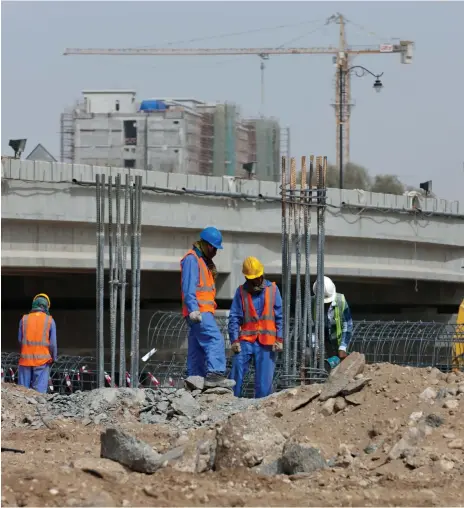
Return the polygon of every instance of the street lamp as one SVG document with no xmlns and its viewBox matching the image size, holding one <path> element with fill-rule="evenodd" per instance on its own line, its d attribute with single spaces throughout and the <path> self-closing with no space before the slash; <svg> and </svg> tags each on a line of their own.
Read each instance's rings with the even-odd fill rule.
<svg viewBox="0 0 464 508">
<path fill-rule="evenodd" d="M 375 74 L 363 66 L 354 66 L 344 70 L 341 65 L 339 68 L 339 171 L 340 189 L 343 189 L 343 136 L 344 120 L 343 116 L 344 106 L 344 89 L 346 80 L 346 76 L 350 73 L 354 73 L 358 77 L 362 77 L 369 74 L 375 78 L 373 86 L 374 90 L 378 93 L 384 87 L 380 79 L 383 74 Z"/>
</svg>

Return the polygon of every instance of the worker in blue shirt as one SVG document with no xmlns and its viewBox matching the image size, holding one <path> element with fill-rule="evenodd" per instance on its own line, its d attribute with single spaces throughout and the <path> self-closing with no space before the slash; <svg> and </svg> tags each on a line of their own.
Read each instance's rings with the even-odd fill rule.
<svg viewBox="0 0 464 508">
<path fill-rule="evenodd" d="M 271 394 L 275 367 L 275 354 L 283 349 L 282 324 L 282 299 L 277 286 L 264 278 L 264 268 L 261 262 L 255 257 L 247 257 L 244 262 L 242 269 L 246 282 L 237 289 L 230 309 L 228 331 L 231 344 L 231 348 L 234 353 L 230 377 L 236 381 L 234 393 L 237 397 L 241 396 L 243 380 L 248 371 L 250 363 L 253 358 L 255 367 L 255 398 L 265 397 Z"/>
<path fill-rule="evenodd" d="M 42 293 L 35 296 L 33 300 L 30 312 L 22 317 L 19 325 L 18 338 L 21 348 L 19 363 L 18 381 L 19 385 L 35 390 L 41 393 L 46 393 L 48 386 L 50 365 L 57 360 L 57 349 L 56 324 L 49 311 L 50 305 L 50 299 L 46 294 Z"/>
<path fill-rule="evenodd" d="M 236 383 L 225 376 L 226 367 L 225 344 L 224 338 L 214 318 L 216 307 L 216 291 L 215 282 L 217 275 L 217 270 L 213 261 L 218 249 L 222 249 L 222 234 L 214 227 L 207 227 L 200 234 L 200 240 L 196 242 L 181 260 L 181 276 L 182 312 L 189 328 L 187 362 L 187 376 L 200 376 L 205 378 L 204 385 L 207 388 L 217 387 L 232 388 Z"/>
<path fill-rule="evenodd" d="M 342 360 L 347 357 L 347 352 L 351 341 L 353 330 L 353 322 L 350 308 L 344 295 L 336 292 L 336 287 L 331 278 L 324 276 L 324 306 L 325 326 L 324 339 L 326 356 L 327 360 L 334 357 Z M 315 314 L 316 310 L 315 297 L 313 297 L 313 319 L 315 322 Z M 313 286 L 314 293 L 316 293 L 317 285 L 317 280 Z M 314 342 L 314 334 L 313 336 L 313 344 Z"/>
</svg>

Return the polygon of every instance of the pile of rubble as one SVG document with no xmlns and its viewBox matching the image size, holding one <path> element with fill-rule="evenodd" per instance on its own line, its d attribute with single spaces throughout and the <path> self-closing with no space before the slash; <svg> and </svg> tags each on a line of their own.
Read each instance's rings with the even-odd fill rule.
<svg viewBox="0 0 464 508">
<path fill-rule="evenodd" d="M 215 423 L 258 402 L 251 399 L 236 399 L 230 390 L 218 388 L 203 389 L 203 378 L 194 378 L 186 379 L 186 388 L 179 389 L 170 387 L 157 389 L 106 388 L 83 392 L 78 391 L 69 395 L 52 394 L 41 395 L 6 384 L 2 387 L 3 402 L 2 421 L 7 426 L 40 428 L 57 419 L 77 419 L 85 425 L 113 425 L 123 422 L 139 422 L 145 424 L 157 424 L 166 423 L 181 428 L 193 428 Z M 17 410 L 11 410 L 12 405 Z"/>
<path fill-rule="evenodd" d="M 200 379 L 188 379 L 183 389 L 102 389 L 65 396 L 53 395 L 42 396 L 19 387 L 2 385 L 2 446 L 25 448 L 25 455 L 9 454 L 8 469 L 3 471 L 6 505 L 92 505 L 83 496 L 91 492 L 111 498 L 112 504 L 182 506 L 204 505 L 241 506 L 256 503 L 263 505 L 413 505 L 463 505 L 464 496 L 458 480 L 464 472 L 464 373 L 443 373 L 436 369 L 418 369 L 387 364 L 366 365 L 363 355 L 353 353 L 332 372 L 325 384 L 304 386 L 285 390 L 263 399 L 237 399 L 226 389 L 204 390 Z M 31 479 L 46 462 L 51 467 L 44 472 L 49 490 L 27 495 L 18 484 L 29 466 Z M 54 474 L 55 465 L 61 468 L 62 474 Z M 42 478 L 36 488 L 46 488 Z"/>
</svg>

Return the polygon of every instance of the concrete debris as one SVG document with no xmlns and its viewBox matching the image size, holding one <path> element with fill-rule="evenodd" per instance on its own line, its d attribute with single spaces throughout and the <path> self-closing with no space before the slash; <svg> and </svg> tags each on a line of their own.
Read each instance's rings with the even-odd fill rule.
<svg viewBox="0 0 464 508">
<path fill-rule="evenodd" d="M 430 387 L 427 387 L 419 396 L 419 397 L 421 400 L 429 402 L 435 400 L 437 396 L 438 395 L 436 391 Z"/>
<path fill-rule="evenodd" d="M 293 442 L 290 440 L 285 443 L 283 450 L 281 463 L 283 472 L 288 475 L 291 475 L 301 473 L 310 473 L 327 467 L 327 463 L 318 448 L 304 443 Z"/>
<path fill-rule="evenodd" d="M 185 379 L 185 382 L 186 388 L 192 391 L 201 390 L 199 391 L 203 390 L 204 386 L 204 378 L 200 376 L 190 376 Z"/>
<path fill-rule="evenodd" d="M 459 406 L 459 401 L 455 399 L 450 399 L 452 400 L 445 401 L 443 405 L 444 408 L 453 410 L 458 408 Z"/>
<path fill-rule="evenodd" d="M 176 398 L 171 402 L 171 406 L 174 411 L 179 414 L 187 417 L 192 418 L 196 416 L 200 413 L 201 409 L 200 405 L 197 401 L 189 392 L 180 390 L 176 393 Z"/>
<path fill-rule="evenodd" d="M 154 451 L 151 446 L 118 429 L 110 428 L 101 434 L 101 457 L 113 460 L 120 463 L 134 471 L 145 473 L 153 473 L 159 469 L 162 465 L 161 455 Z"/>
<path fill-rule="evenodd" d="M 284 437 L 269 418 L 261 412 L 250 410 L 231 416 L 228 420 L 218 431 L 218 438 L 215 465 L 217 471 L 239 466 L 252 467 L 264 463 L 271 462 L 279 457 L 285 441 Z"/>
<path fill-rule="evenodd" d="M 321 414 L 325 416 L 329 416 L 333 414 L 334 412 L 335 404 L 336 400 L 335 398 L 331 398 L 327 400 L 326 400 L 322 406 L 321 410 Z"/>
<path fill-rule="evenodd" d="M 320 396 L 320 401 L 325 401 L 338 395 L 354 380 L 355 376 L 363 372 L 365 365 L 365 355 L 356 352 L 353 352 L 336 367 L 331 373 L 327 381 L 323 386 Z M 362 379 L 358 379 L 357 382 L 362 382 Z"/>
<path fill-rule="evenodd" d="M 393 446 L 388 455 L 389 460 L 394 460 L 400 458 L 404 458 L 415 455 L 417 452 L 417 448 L 422 442 L 432 431 L 431 427 L 430 427 L 424 423 L 415 427 L 409 428 L 401 439 Z"/>
<path fill-rule="evenodd" d="M 372 378 L 359 378 L 361 379 L 353 380 L 348 383 L 348 384 L 340 393 L 344 396 L 350 395 L 360 391 L 361 390 L 369 383 L 372 381 Z"/>
<path fill-rule="evenodd" d="M 343 397 L 338 397 L 335 399 L 334 408 L 334 412 L 337 413 L 343 410 L 347 407 L 348 404 L 347 403 Z"/>
</svg>

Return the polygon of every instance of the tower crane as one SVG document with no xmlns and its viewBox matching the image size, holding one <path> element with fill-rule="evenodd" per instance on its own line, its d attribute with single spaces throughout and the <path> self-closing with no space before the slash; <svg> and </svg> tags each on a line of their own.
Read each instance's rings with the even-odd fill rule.
<svg viewBox="0 0 464 508">
<path fill-rule="evenodd" d="M 412 64 L 414 42 L 405 40 L 401 40 L 393 44 L 387 44 L 360 46 L 347 46 L 345 25 L 347 20 L 342 14 L 338 13 L 328 18 L 326 24 L 335 23 L 339 24 L 339 46 L 315 47 L 236 48 L 134 48 L 68 48 L 64 51 L 64 55 L 91 55 L 114 56 L 217 56 L 256 55 L 260 58 L 261 82 L 261 108 L 260 115 L 264 116 L 264 61 L 268 60 L 270 56 L 289 55 L 305 55 L 326 54 L 333 55 L 334 62 L 336 67 L 335 113 L 336 123 L 336 160 L 348 162 L 350 154 L 351 81 L 349 63 L 351 57 L 358 55 L 366 55 L 399 53 L 401 57 L 401 64 Z M 342 81 L 344 83 L 342 91 L 340 88 Z M 340 144 L 344 153 L 340 154 Z M 344 79 L 337 79 L 343 75 Z"/>
</svg>

